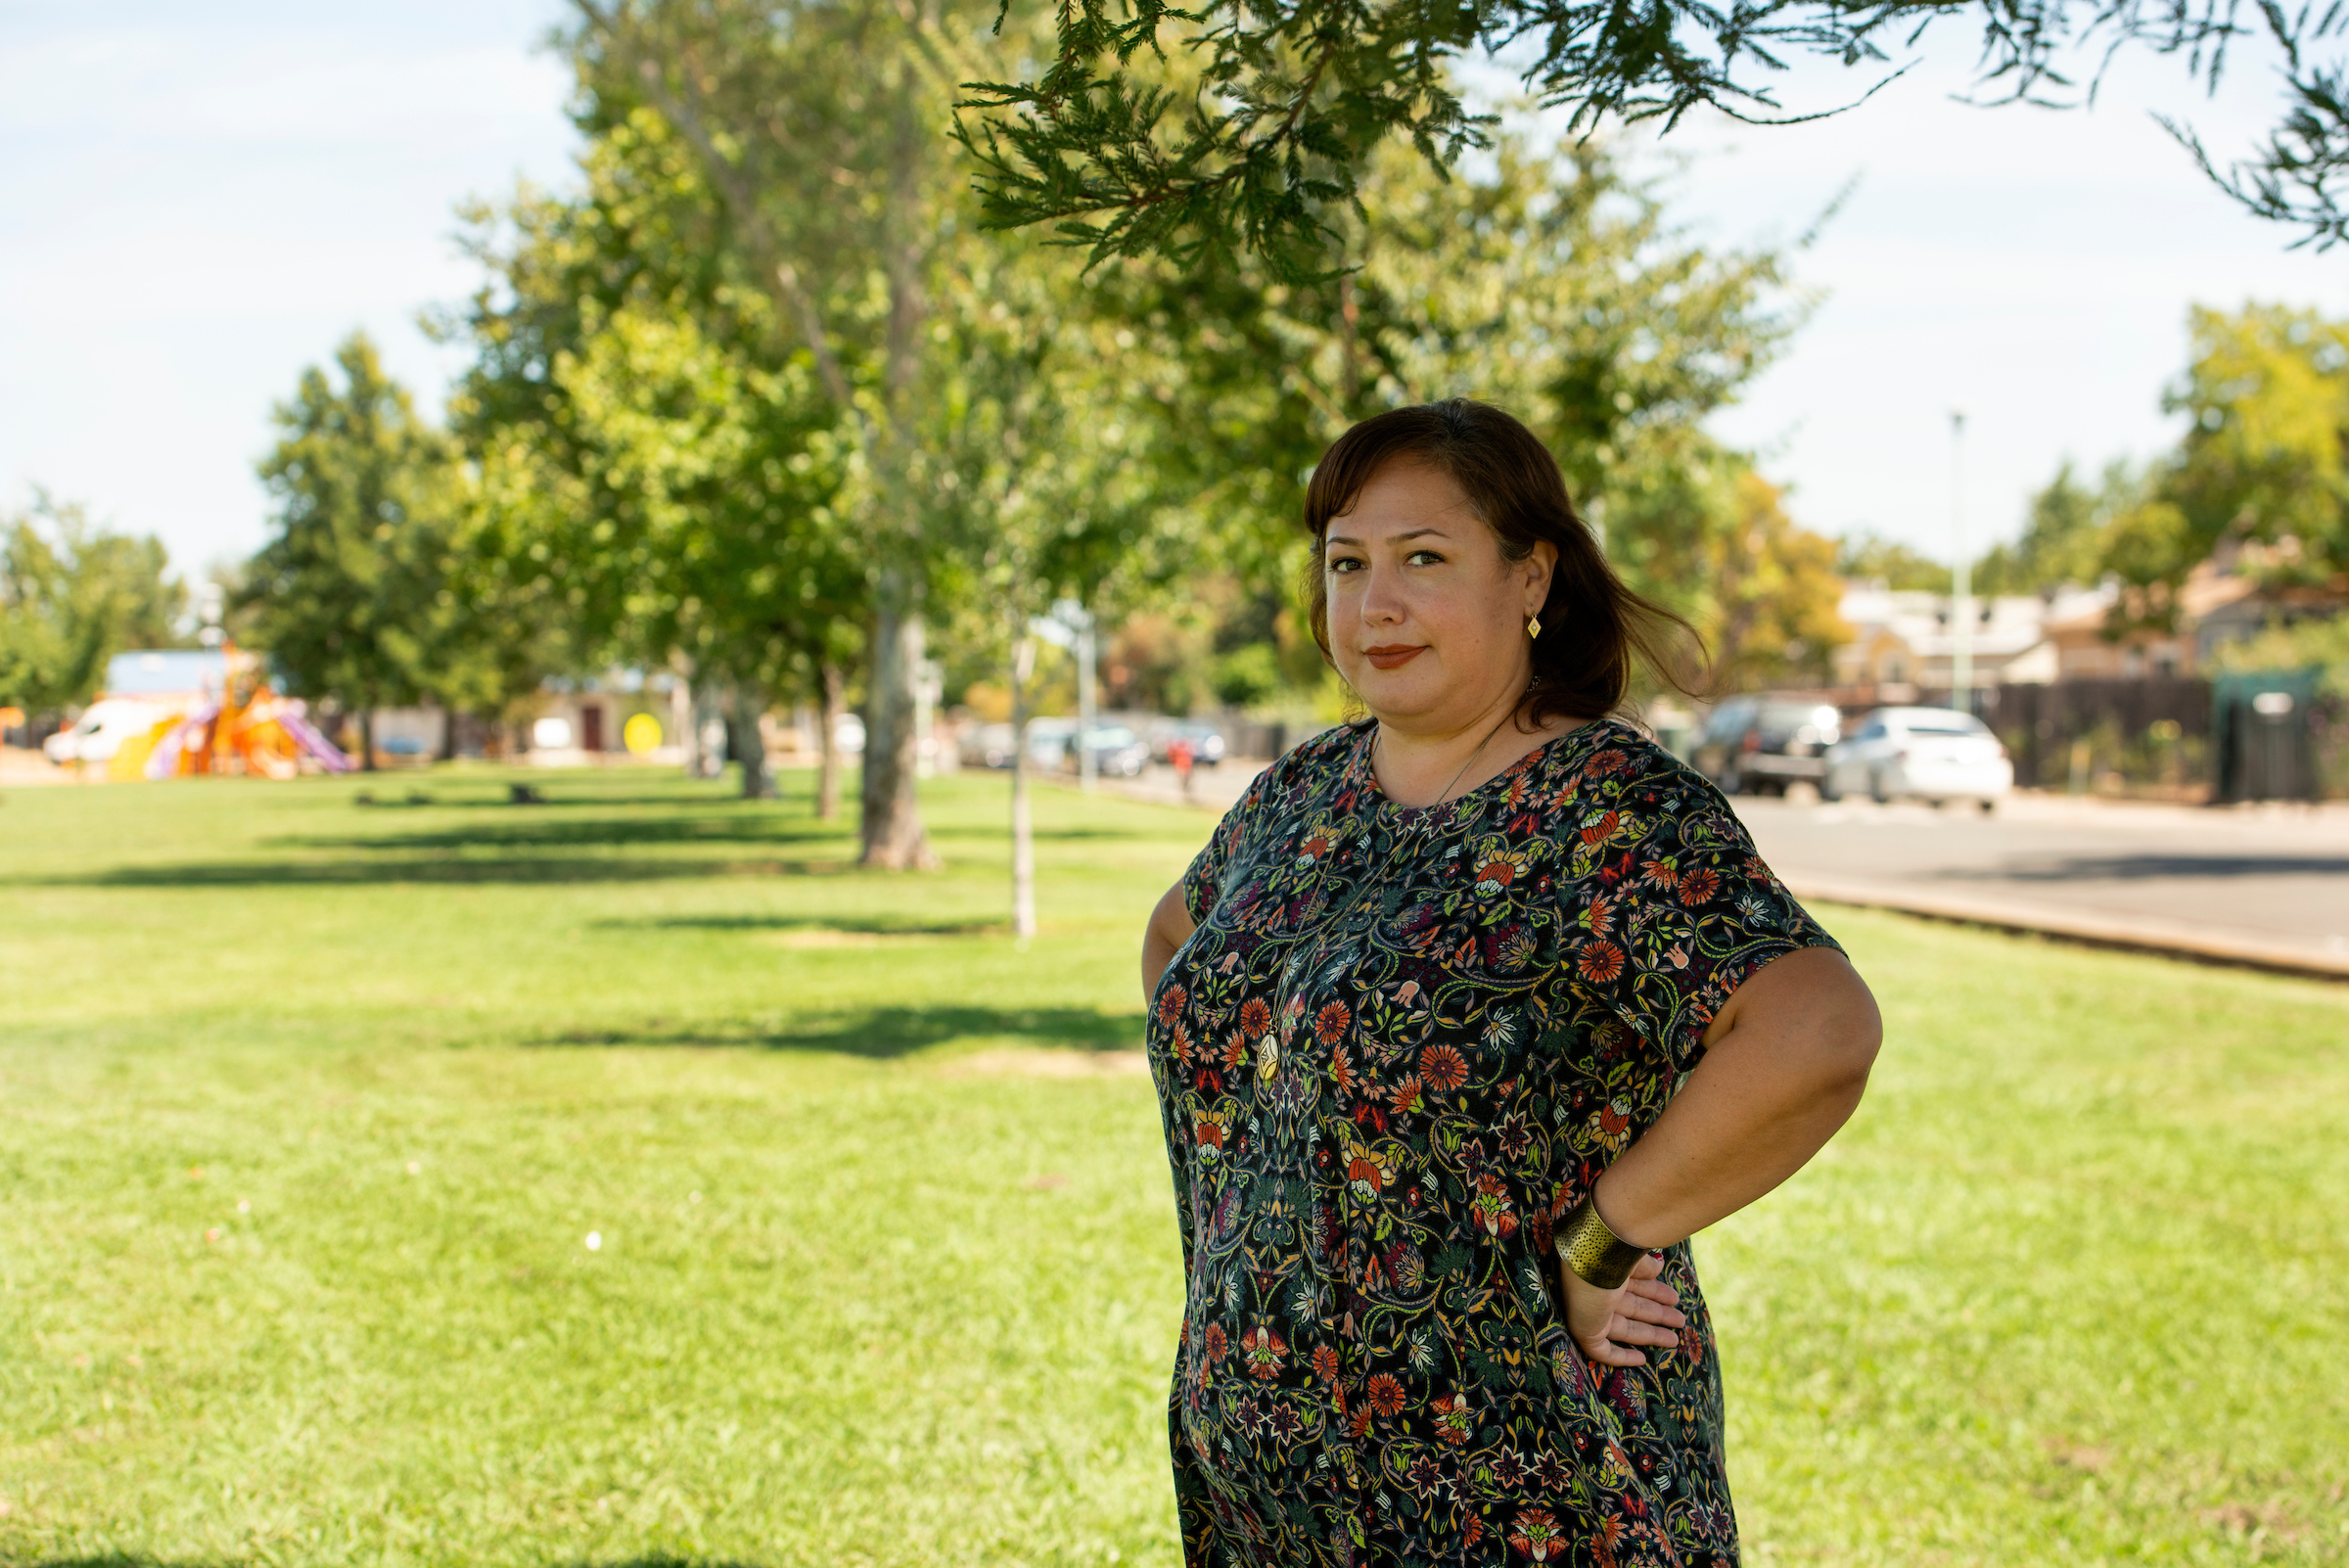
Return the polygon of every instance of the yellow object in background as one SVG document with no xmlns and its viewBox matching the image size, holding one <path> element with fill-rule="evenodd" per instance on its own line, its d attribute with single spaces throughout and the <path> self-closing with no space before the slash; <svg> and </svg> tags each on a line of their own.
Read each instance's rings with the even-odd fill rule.
<svg viewBox="0 0 2349 1568">
<path fill-rule="evenodd" d="M 622 737 L 624 748 L 632 755 L 641 756 L 649 754 L 661 744 L 663 736 L 662 726 L 656 716 L 648 713 L 638 713 L 629 717 L 623 725 Z"/>
<path fill-rule="evenodd" d="M 166 734 L 181 722 L 181 715 L 174 714 L 144 732 L 124 737 L 115 755 L 107 763 L 107 776 L 111 781 L 129 782 L 144 779 L 147 761 Z"/>
</svg>

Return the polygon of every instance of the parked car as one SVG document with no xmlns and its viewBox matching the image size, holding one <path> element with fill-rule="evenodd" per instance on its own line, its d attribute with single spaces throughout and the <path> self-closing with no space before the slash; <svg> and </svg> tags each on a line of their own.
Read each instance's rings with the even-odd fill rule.
<svg viewBox="0 0 2349 1568">
<path fill-rule="evenodd" d="M 1820 785 L 1825 772 L 1827 751 L 1842 738 L 1838 709 L 1814 697 L 1766 694 L 1733 698 L 1713 709 L 1694 747 L 1694 765 L 1727 794 L 1782 793 L 1796 780 Z"/>
<path fill-rule="evenodd" d="M 1955 710 L 1900 706 L 1872 711 L 1847 740 L 1830 752 L 1820 794 L 1829 801 L 1864 792 L 1877 802 L 1919 798 L 1937 806 L 1953 800 L 1972 800 L 1987 813 L 2012 791 L 2013 766 L 2004 748 L 1978 717 Z"/>
<path fill-rule="evenodd" d="M 130 699 L 111 698 L 94 703 L 73 725 L 48 737 L 42 748 L 52 762 L 62 765 L 77 762 L 107 762 L 114 759 L 126 739 L 146 733 L 172 711 L 157 704 Z"/>
<path fill-rule="evenodd" d="M 963 765 L 999 769 L 1011 767 L 1014 744 L 1013 726 L 1008 723 L 986 723 L 967 729 L 959 739 L 959 759 Z"/>
<path fill-rule="evenodd" d="M 1129 727 L 1123 725 L 1101 725 L 1086 733 L 1082 748 L 1093 756 L 1096 770 L 1100 775 L 1130 778 L 1138 775 L 1151 760 L 1151 749 Z M 1075 768 L 1082 754 L 1073 742 L 1068 749 L 1069 765 Z"/>
<path fill-rule="evenodd" d="M 1065 763 L 1073 765 L 1068 748 L 1079 727 L 1075 719 L 1060 717 L 1036 717 L 1029 720 L 1027 727 L 1028 763 L 1032 767 L 1057 771 Z"/>
<path fill-rule="evenodd" d="M 1171 762 L 1171 746 L 1178 738 L 1190 742 L 1194 766 L 1216 766 L 1226 755 L 1227 743 L 1221 731 L 1214 723 L 1198 720 L 1176 720 L 1153 727 L 1150 737 L 1150 753 L 1152 761 L 1162 763 Z"/>
</svg>

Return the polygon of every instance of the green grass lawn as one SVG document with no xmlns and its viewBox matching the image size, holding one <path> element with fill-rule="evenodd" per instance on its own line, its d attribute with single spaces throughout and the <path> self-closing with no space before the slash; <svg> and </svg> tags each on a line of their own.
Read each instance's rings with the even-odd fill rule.
<svg viewBox="0 0 2349 1568">
<path fill-rule="evenodd" d="M 898 878 L 852 870 L 852 843 L 792 801 L 757 806 L 652 773 L 538 775 L 550 805 L 506 806 L 503 774 L 461 770 L 376 781 L 24 789 L 0 804 L 0 1562 L 240 1563 L 1175 1563 L 1162 1411 L 1181 1295 L 1172 1202 L 1149 1082 L 1129 1070 L 1141 1024 L 1133 958 L 1141 915 L 1208 831 L 1208 816 L 1047 791 L 1038 804 L 1042 936 L 1009 939 L 1001 777 L 949 779 L 926 797 L 948 872 Z M 1889 1045 L 1861 1117 L 1811 1172 L 1699 1243 L 1725 1344 L 1734 1481 L 1754 1563 L 2349 1562 L 2349 991 L 1824 910 L 1886 1004 Z"/>
</svg>

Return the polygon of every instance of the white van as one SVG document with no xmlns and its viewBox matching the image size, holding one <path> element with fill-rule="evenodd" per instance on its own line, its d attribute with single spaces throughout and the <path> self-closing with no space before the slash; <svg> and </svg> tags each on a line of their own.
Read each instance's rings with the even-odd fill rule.
<svg viewBox="0 0 2349 1568">
<path fill-rule="evenodd" d="M 42 748 L 53 762 L 62 765 L 83 762 L 108 762 L 114 759 L 126 739 L 145 733 L 176 710 L 154 703 L 132 699 L 109 698 L 93 704 L 75 724 L 49 737 Z"/>
</svg>

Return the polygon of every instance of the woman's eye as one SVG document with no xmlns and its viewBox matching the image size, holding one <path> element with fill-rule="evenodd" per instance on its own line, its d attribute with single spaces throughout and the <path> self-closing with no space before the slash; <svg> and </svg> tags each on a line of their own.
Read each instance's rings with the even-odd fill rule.
<svg viewBox="0 0 2349 1568">
<path fill-rule="evenodd" d="M 1347 573 L 1359 570 L 1361 564 L 1358 559 L 1341 557 L 1332 559 L 1329 570 L 1333 573 Z"/>
<path fill-rule="evenodd" d="M 1410 553 L 1406 560 L 1409 564 L 1417 565 L 1428 564 L 1442 564 L 1444 558 L 1433 550 L 1418 550 Z"/>
</svg>

